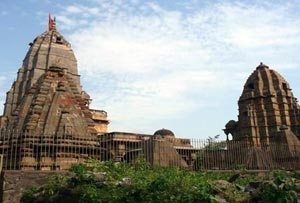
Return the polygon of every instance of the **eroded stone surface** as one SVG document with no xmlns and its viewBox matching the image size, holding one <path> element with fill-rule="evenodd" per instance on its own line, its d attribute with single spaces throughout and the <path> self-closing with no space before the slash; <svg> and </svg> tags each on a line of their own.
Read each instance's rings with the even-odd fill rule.
<svg viewBox="0 0 300 203">
<path fill-rule="evenodd" d="M 300 115 L 299 106 L 297 103 L 297 99 L 294 97 L 288 82 L 277 72 L 271 69 L 265 64 L 261 63 L 248 78 L 244 86 L 244 88 L 238 102 L 239 110 L 238 121 L 230 120 L 226 125 L 224 130 L 227 135 L 231 133 L 233 140 L 246 140 L 250 142 L 254 145 L 261 145 L 261 143 L 267 144 L 274 141 L 277 133 L 283 125 L 290 129 L 299 139 L 300 135 Z"/>
<path fill-rule="evenodd" d="M 41 34 L 32 42 L 21 67 L 18 71 L 17 77 L 7 94 L 3 115 L 0 123 L 2 144 L 1 149 L 4 156 L 4 165 L 9 169 L 17 169 L 32 170 L 37 169 L 44 170 L 68 168 L 73 162 L 78 162 L 89 154 L 101 154 L 89 151 L 94 146 L 95 150 L 99 150 L 99 143 L 96 136 L 107 132 L 108 121 L 106 112 L 102 110 L 95 110 L 88 108 L 91 101 L 90 97 L 82 88 L 80 82 L 80 75 L 78 75 L 77 62 L 70 44 L 53 26 L 51 29 Z"/>
</svg>

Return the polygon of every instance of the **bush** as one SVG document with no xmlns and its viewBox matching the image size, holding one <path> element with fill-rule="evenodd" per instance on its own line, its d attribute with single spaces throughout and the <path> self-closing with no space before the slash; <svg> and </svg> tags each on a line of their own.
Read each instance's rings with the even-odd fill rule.
<svg viewBox="0 0 300 203">
<path fill-rule="evenodd" d="M 232 173 L 204 172 L 194 172 L 176 168 L 149 167 L 151 166 L 142 160 L 132 164 L 128 164 L 122 163 L 116 164 L 112 162 L 103 162 L 90 160 L 86 163 L 73 165 L 70 169 L 72 175 L 62 177 L 57 175 L 51 177 L 45 186 L 38 188 L 33 188 L 25 193 L 23 199 L 24 203 L 39 202 L 35 200 L 45 203 L 59 202 L 90 203 L 115 203 L 119 202 L 130 203 L 136 202 L 147 203 L 174 203 L 185 202 L 189 203 L 200 202 L 214 202 L 213 197 L 216 193 L 211 187 L 211 183 L 215 180 L 228 180 Z M 290 191 L 286 191 L 289 186 L 293 187 L 295 186 L 288 182 L 287 177 L 291 177 L 294 181 L 296 178 L 291 174 L 274 173 L 275 175 L 271 178 L 278 178 L 281 182 L 285 181 L 286 187 L 282 190 L 268 185 L 261 191 L 262 202 L 276 202 L 280 197 L 288 201 Z M 258 177 L 254 174 L 236 181 L 238 184 L 245 185 L 254 180 L 257 181 Z"/>
</svg>

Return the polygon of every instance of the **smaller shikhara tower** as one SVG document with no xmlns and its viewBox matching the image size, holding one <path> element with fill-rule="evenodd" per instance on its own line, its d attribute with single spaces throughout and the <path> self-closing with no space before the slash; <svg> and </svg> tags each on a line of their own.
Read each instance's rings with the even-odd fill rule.
<svg viewBox="0 0 300 203">
<path fill-rule="evenodd" d="M 265 64 L 261 63 L 248 78 L 244 86 L 244 88 L 238 102 L 239 110 L 238 121 L 230 120 L 226 125 L 224 130 L 227 135 L 230 133 L 234 140 L 240 140 L 247 141 L 254 146 L 260 146 L 278 140 L 279 132 L 288 130 L 290 137 L 284 139 L 297 140 L 296 137 L 300 138 L 300 114 L 299 107 L 297 103 L 297 99 L 293 96 L 291 89 L 287 81 L 278 73 L 270 68 Z"/>
<path fill-rule="evenodd" d="M 89 95 L 82 90 L 80 83 L 80 75 L 78 75 L 77 62 L 70 44 L 56 29 L 55 21 L 49 14 L 49 26 L 48 30 L 37 37 L 32 42 L 21 67 L 18 71 L 17 78 L 13 83 L 10 89 L 7 93 L 6 101 L 4 105 L 4 112 L 0 119 L 0 133 L 1 145 L 0 152 L 3 156 L 3 165 L 8 169 L 52 170 L 67 169 L 72 163 L 77 162 L 89 156 L 98 155 L 99 146 L 97 136 L 107 132 L 108 121 L 106 112 L 102 110 L 93 110 L 89 108 L 91 100 Z"/>
</svg>

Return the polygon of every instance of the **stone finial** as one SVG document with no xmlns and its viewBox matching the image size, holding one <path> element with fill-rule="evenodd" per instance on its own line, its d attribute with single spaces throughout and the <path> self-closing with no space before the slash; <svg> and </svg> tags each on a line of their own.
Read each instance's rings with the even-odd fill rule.
<svg viewBox="0 0 300 203">
<path fill-rule="evenodd" d="M 262 62 L 261 61 L 259 66 L 257 66 L 256 70 L 266 68 L 268 69 L 269 67 Z"/>
</svg>

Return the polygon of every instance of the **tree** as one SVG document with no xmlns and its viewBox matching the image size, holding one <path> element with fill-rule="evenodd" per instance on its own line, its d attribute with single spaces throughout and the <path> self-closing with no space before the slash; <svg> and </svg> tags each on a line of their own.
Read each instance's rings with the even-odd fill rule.
<svg viewBox="0 0 300 203">
<path fill-rule="evenodd" d="M 227 149 L 227 145 L 226 141 L 218 141 L 218 140 L 220 136 L 221 135 L 215 135 L 214 137 L 210 137 L 210 135 L 208 139 L 207 138 L 207 143 L 204 148 L 206 149 L 204 150 L 223 150 Z"/>
</svg>

